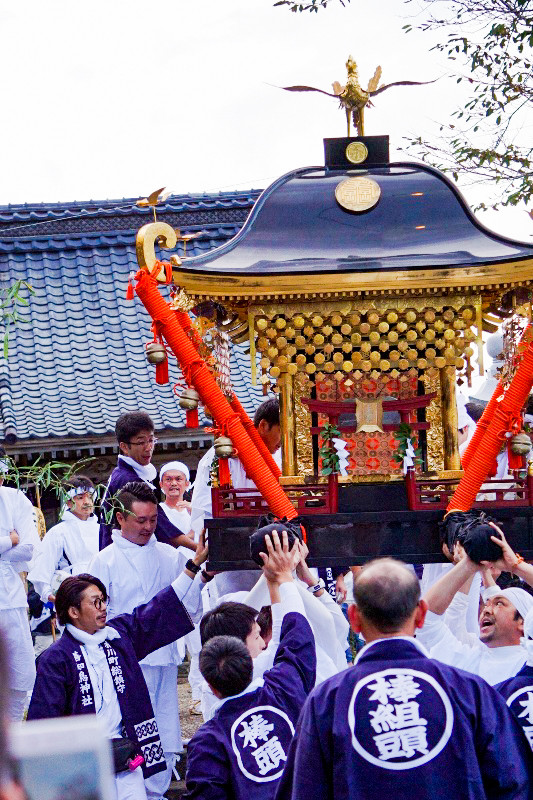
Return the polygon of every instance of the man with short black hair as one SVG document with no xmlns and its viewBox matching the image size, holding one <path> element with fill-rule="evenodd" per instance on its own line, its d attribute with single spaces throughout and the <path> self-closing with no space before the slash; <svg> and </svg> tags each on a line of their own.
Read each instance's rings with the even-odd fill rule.
<svg viewBox="0 0 533 800">
<path fill-rule="evenodd" d="M 413 635 L 423 626 L 428 604 L 420 597 L 417 576 L 400 563 L 389 558 L 368 562 L 354 582 L 355 605 L 349 606 L 348 614 L 353 630 L 362 633 L 367 644 L 356 658 L 355 666 L 327 680 L 316 688 L 305 703 L 275 800 L 373 800 L 384 797 L 452 798 L 456 800 L 525 800 L 529 797 L 530 755 L 519 727 L 500 695 L 480 678 L 432 660 Z"/>
<path fill-rule="evenodd" d="M 97 554 L 90 566 L 90 572 L 101 580 L 105 586 L 109 597 L 108 616 L 112 620 L 116 615 L 133 612 L 134 608 L 149 601 L 179 576 L 184 568 L 189 570 L 194 581 L 188 596 L 188 609 L 194 621 L 198 621 L 202 611 L 200 590 L 205 580 L 199 573 L 206 554 L 202 539 L 196 547 L 196 552 L 184 555 L 181 549 L 157 541 L 154 534 L 160 513 L 155 494 L 146 483 L 136 481 L 124 485 L 115 498 L 115 516 L 117 525 L 112 534 L 112 543 Z M 166 760 L 166 769 L 146 781 L 148 800 L 160 800 L 168 789 L 176 754 L 182 750 L 177 691 L 177 671 L 183 657 L 177 642 L 173 642 L 147 656 L 140 664 L 149 692 Z"/>
<path fill-rule="evenodd" d="M 216 636 L 205 643 L 200 654 L 200 669 L 218 700 L 213 718 L 203 725 L 189 743 L 188 750 L 185 799 L 191 800 L 270 800 L 273 796 L 287 757 L 288 749 L 302 705 L 315 680 L 316 662 L 313 633 L 304 615 L 304 606 L 292 579 L 292 572 L 300 553 L 299 541 L 289 551 L 286 531 L 282 535 L 281 543 L 277 532 L 272 532 L 272 540 L 265 536 L 268 555 L 263 554 L 264 570 L 273 606 L 282 601 L 293 605 L 283 619 L 280 641 L 273 666 L 261 679 L 253 680 L 253 659 L 241 638 L 229 636 Z"/>
<path fill-rule="evenodd" d="M 206 681 L 218 694 L 219 698 L 233 697 L 240 694 L 252 683 L 253 671 L 253 661 L 249 650 L 243 641 L 235 636 L 219 635 L 212 638 L 203 646 L 200 657 L 200 670 Z"/>
<path fill-rule="evenodd" d="M 157 469 L 150 463 L 156 442 L 154 423 L 146 412 L 126 412 L 120 416 L 115 425 L 115 432 L 120 451 L 117 466 L 110 476 L 102 502 L 100 517 L 100 550 L 111 543 L 113 526 L 110 518 L 113 505 L 113 497 L 127 483 L 141 480 L 153 490 L 155 489 L 153 482 L 157 476 Z M 176 526 L 164 515 L 159 515 L 155 535 L 157 540 L 175 546 L 186 545 L 191 541 L 187 535 L 190 531 L 183 531 Z"/>
<path fill-rule="evenodd" d="M 211 477 L 211 470 L 215 454 L 214 447 L 211 447 L 200 460 L 198 464 L 192 497 L 191 526 L 197 536 L 204 527 L 204 520 L 212 518 Z M 272 398 L 265 401 L 256 409 L 253 422 L 262 440 L 278 465 L 281 466 L 281 432 L 278 399 Z M 216 593 L 221 597 L 227 593 L 241 590 L 248 591 L 256 583 L 258 576 L 257 570 L 241 570 L 217 573 L 213 582 Z M 232 488 L 248 488 L 257 491 L 255 484 L 246 474 L 244 467 L 238 457 L 228 459 Z"/>
<path fill-rule="evenodd" d="M 228 636 L 237 637 L 247 645 L 248 639 L 253 643 L 259 634 L 259 626 L 256 621 L 257 611 L 253 608 L 243 603 L 237 602 L 224 602 L 207 612 L 202 618 L 200 624 L 200 634 L 202 646 L 215 636 Z M 264 648 L 264 641 L 256 643 L 260 651 Z"/>
</svg>

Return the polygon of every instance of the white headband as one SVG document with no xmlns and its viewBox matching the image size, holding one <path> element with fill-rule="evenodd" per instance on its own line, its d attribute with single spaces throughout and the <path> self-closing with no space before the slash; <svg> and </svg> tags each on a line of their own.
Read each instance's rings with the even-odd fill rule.
<svg viewBox="0 0 533 800">
<path fill-rule="evenodd" d="M 525 620 L 527 615 L 533 608 L 533 596 L 523 589 L 516 587 L 509 587 L 498 593 L 507 598 L 512 604 L 523 619 Z"/>
<path fill-rule="evenodd" d="M 159 475 L 159 479 L 161 480 L 166 472 L 172 470 L 180 471 L 184 474 L 187 481 L 190 481 L 190 474 L 189 469 L 185 463 L 177 461 L 173 461 L 166 464 L 161 467 Z"/>
<path fill-rule="evenodd" d="M 67 496 L 70 500 L 77 496 L 82 494 L 89 493 L 94 500 L 96 494 L 95 490 L 88 487 L 75 487 L 77 488 L 72 488 L 67 492 Z"/>
</svg>

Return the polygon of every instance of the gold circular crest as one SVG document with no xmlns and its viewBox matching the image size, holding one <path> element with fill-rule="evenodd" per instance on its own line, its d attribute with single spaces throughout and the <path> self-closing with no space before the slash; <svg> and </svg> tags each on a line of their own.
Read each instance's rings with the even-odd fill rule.
<svg viewBox="0 0 533 800">
<path fill-rule="evenodd" d="M 358 164 L 362 163 L 367 159 L 368 155 L 368 150 L 365 144 L 357 141 L 349 143 L 346 149 L 345 153 L 347 160 L 354 164 Z"/>
<path fill-rule="evenodd" d="M 335 196 L 338 203 L 344 208 L 351 211 L 360 212 L 368 210 L 374 207 L 377 203 L 380 197 L 381 191 L 380 186 L 372 179 L 365 177 L 353 177 L 341 181 L 337 186 L 335 190 Z"/>
</svg>

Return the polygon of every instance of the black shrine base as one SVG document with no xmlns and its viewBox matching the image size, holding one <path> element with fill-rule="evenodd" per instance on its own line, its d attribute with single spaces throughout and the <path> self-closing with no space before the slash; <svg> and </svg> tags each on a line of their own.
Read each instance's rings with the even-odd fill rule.
<svg viewBox="0 0 533 800">
<path fill-rule="evenodd" d="M 358 565 L 378 556 L 391 556 L 413 564 L 441 562 L 445 561 L 440 549 L 438 526 L 444 515 L 442 510 L 408 511 L 404 483 L 392 484 L 363 484 L 347 486 L 339 494 L 339 509 L 343 512 L 331 515 L 317 514 L 301 517 L 307 532 L 310 566 L 339 566 Z M 206 521 L 209 543 L 209 568 L 215 570 L 251 569 L 257 566 L 249 557 L 249 536 L 256 529 L 258 520 L 252 517 L 214 518 Z M 527 560 L 533 560 L 533 506 L 487 509 L 501 523 L 510 545 Z"/>
</svg>

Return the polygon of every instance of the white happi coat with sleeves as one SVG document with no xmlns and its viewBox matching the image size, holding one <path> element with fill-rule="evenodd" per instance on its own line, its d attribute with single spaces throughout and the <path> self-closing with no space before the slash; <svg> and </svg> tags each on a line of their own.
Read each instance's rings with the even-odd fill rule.
<svg viewBox="0 0 533 800">
<path fill-rule="evenodd" d="M 30 691 L 35 681 L 35 664 L 27 611 L 27 601 L 25 589 L 19 573 L 27 570 L 33 555 L 40 545 L 31 502 L 18 489 L 0 486 L 0 623 L 7 645 L 10 668 L 10 689 L 17 691 Z M 19 544 L 13 546 L 9 535 L 14 529 L 19 536 Z"/>
<path fill-rule="evenodd" d="M 183 570 L 187 559 L 180 552 L 170 545 L 158 542 L 153 535 L 145 546 L 140 546 L 130 542 L 122 537 L 119 531 L 114 531 L 112 535 L 113 543 L 98 553 L 89 565 L 89 572 L 100 579 L 104 584 L 108 593 L 108 621 L 123 613 L 131 613 L 135 607 L 151 600 L 158 592 L 172 583 Z M 140 665 L 161 666 L 181 663 L 175 642 L 153 652 L 142 661 Z"/>
<path fill-rule="evenodd" d="M 205 525 L 203 520 L 212 518 L 212 507 L 210 477 L 210 471 L 215 452 L 212 446 L 199 461 L 193 490 L 191 514 L 191 526 L 197 536 Z M 247 477 L 244 467 L 238 458 L 230 458 L 228 461 L 233 488 L 245 488 L 256 489 L 255 483 Z M 274 462 L 281 468 L 282 451 L 280 447 L 273 455 Z"/>
<path fill-rule="evenodd" d="M 51 586 L 54 573 L 58 569 L 68 571 L 72 576 L 87 572 L 90 563 L 98 552 L 99 532 L 99 524 L 95 515 L 91 515 L 86 521 L 80 519 L 67 509 L 63 514 L 61 522 L 54 526 L 47 532 L 42 541 L 40 551 L 32 566 L 28 578 L 33 584 L 42 601 L 46 603 L 52 591 Z"/>
<path fill-rule="evenodd" d="M 468 605 L 468 597 L 458 592 L 444 617 L 428 611 L 424 626 L 416 635 L 417 640 L 429 651 L 430 657 L 448 665 L 465 670 L 481 677 L 491 685 L 494 685 L 516 675 L 526 662 L 527 653 L 520 645 L 488 648 L 475 634 L 467 632 L 465 622 Z"/>
</svg>

